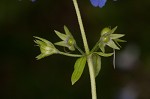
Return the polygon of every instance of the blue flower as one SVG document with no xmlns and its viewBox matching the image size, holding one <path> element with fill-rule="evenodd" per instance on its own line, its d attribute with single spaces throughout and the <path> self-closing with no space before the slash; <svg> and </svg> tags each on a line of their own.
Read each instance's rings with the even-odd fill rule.
<svg viewBox="0 0 150 99">
<path fill-rule="evenodd" d="M 104 5 L 105 7 L 105 4 L 107 0 L 90 0 L 91 4 L 95 7 L 100 7 L 101 9 Z"/>
</svg>

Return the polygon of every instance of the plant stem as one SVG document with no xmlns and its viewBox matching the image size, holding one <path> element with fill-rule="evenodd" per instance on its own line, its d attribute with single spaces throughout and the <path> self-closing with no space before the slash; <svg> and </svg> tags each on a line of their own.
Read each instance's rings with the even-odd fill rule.
<svg viewBox="0 0 150 99">
<path fill-rule="evenodd" d="M 82 57 L 84 55 L 72 54 L 71 54 L 63 52 L 58 52 L 59 54 L 72 57 Z"/>
<path fill-rule="evenodd" d="M 77 0 L 73 0 L 74 5 L 76 12 L 78 20 L 79 26 L 80 28 L 83 41 L 86 54 L 87 53 L 89 53 L 89 49 L 86 37 L 84 28 L 81 16 L 80 11 L 78 5 Z"/>
<path fill-rule="evenodd" d="M 89 69 L 91 84 L 91 89 L 92 99 L 97 99 L 96 90 L 96 84 L 95 80 L 94 71 L 92 60 L 91 55 L 88 54 L 90 53 L 87 41 L 85 32 L 84 27 L 83 25 L 81 16 L 77 1 L 78 0 L 73 0 L 74 5 L 76 12 L 78 20 L 78 22 L 79 24 L 82 37 L 85 50 L 86 56 L 87 54 L 87 60 Z"/>
<path fill-rule="evenodd" d="M 99 40 L 95 45 L 91 51 L 91 53 L 95 51 L 97 51 L 98 46 L 101 41 Z"/>
<path fill-rule="evenodd" d="M 77 44 L 76 44 L 74 45 L 77 50 L 83 55 L 85 55 L 85 54 L 80 48 L 80 46 L 79 48 Z"/>
<path fill-rule="evenodd" d="M 91 87 L 92 99 L 97 99 L 96 89 L 96 85 L 95 78 L 93 65 L 91 55 L 89 55 L 87 60 L 89 68 L 90 77 L 91 83 Z"/>
</svg>

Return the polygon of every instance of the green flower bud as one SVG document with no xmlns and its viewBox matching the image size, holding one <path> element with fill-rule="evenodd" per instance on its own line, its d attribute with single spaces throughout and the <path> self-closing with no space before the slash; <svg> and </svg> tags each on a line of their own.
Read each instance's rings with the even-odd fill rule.
<svg viewBox="0 0 150 99">
<path fill-rule="evenodd" d="M 75 44 L 75 40 L 73 38 L 69 38 L 67 42 L 68 45 L 71 46 Z"/>
<path fill-rule="evenodd" d="M 58 51 L 52 43 L 45 39 L 38 37 L 34 37 L 38 40 L 33 41 L 37 44 L 37 46 L 41 47 L 40 48 L 41 54 L 36 57 L 38 60 L 45 57 L 49 56 L 58 52 Z"/>
<path fill-rule="evenodd" d="M 74 51 L 75 49 L 74 45 L 75 45 L 76 42 L 68 28 L 65 26 L 64 27 L 65 34 L 61 33 L 60 32 L 55 30 L 55 32 L 60 39 L 62 39 L 62 41 L 58 42 L 55 43 L 55 45 L 67 47 L 69 50 Z"/>
<path fill-rule="evenodd" d="M 74 45 L 75 45 L 76 42 L 75 42 L 74 38 L 69 38 L 67 41 L 67 48 L 68 46 L 69 50 L 74 51 L 75 49 Z"/>
<path fill-rule="evenodd" d="M 105 44 L 106 43 L 110 41 L 110 37 L 108 36 L 104 37 L 103 36 L 102 40 Z"/>
<path fill-rule="evenodd" d="M 101 36 L 111 31 L 111 29 L 107 27 L 106 26 L 103 30 L 102 28 L 101 35 Z"/>
<path fill-rule="evenodd" d="M 124 36 L 124 34 L 114 34 L 115 30 L 116 32 L 117 27 L 118 26 L 114 27 L 115 28 L 111 29 L 107 27 L 106 26 L 103 30 L 102 28 L 100 40 L 101 41 L 99 45 L 99 46 L 103 53 L 104 51 L 105 53 L 105 47 L 106 45 L 114 49 L 120 50 L 119 49 L 121 48 L 119 48 L 120 46 L 117 41 L 119 39 L 120 41 L 119 37 L 120 38 Z"/>
</svg>

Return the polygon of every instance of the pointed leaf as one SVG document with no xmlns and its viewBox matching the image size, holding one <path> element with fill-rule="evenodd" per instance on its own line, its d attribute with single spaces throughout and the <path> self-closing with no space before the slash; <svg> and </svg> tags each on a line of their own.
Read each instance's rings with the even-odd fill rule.
<svg viewBox="0 0 150 99">
<path fill-rule="evenodd" d="M 61 46 L 68 47 L 65 41 L 62 41 L 54 43 L 56 45 Z"/>
<path fill-rule="evenodd" d="M 100 43 L 99 46 L 99 47 L 104 54 L 105 51 L 105 44 L 104 43 Z"/>
<path fill-rule="evenodd" d="M 121 48 L 121 46 L 117 41 L 116 39 L 114 40 L 117 45 Z"/>
<path fill-rule="evenodd" d="M 124 34 L 111 34 L 110 37 L 112 39 L 116 39 L 120 38 L 124 36 Z"/>
<path fill-rule="evenodd" d="M 117 27 L 117 26 L 113 28 L 110 32 L 110 34 L 112 34 L 116 31 Z"/>
<path fill-rule="evenodd" d="M 101 57 L 97 54 L 92 54 L 92 58 L 94 70 L 95 77 L 97 77 L 101 69 Z"/>
<path fill-rule="evenodd" d="M 119 39 L 114 39 L 118 42 L 127 42 L 127 41 Z"/>
<path fill-rule="evenodd" d="M 45 57 L 44 54 L 41 54 L 35 57 L 37 58 L 35 59 L 39 60 Z"/>
<path fill-rule="evenodd" d="M 58 37 L 62 39 L 62 40 L 66 40 L 67 39 L 67 35 L 63 34 L 58 31 L 54 30 Z"/>
<path fill-rule="evenodd" d="M 53 46 L 54 46 L 51 42 L 45 39 L 35 36 L 32 36 L 35 38 L 40 40 L 48 45 Z M 37 42 L 39 42 L 38 40 Z M 35 41 L 35 43 L 36 43 L 36 42 Z"/>
<path fill-rule="evenodd" d="M 44 45 L 46 46 L 46 43 L 45 43 L 40 40 L 34 40 L 34 41 L 37 45 L 37 46 L 41 45 L 39 46 Z"/>
<path fill-rule="evenodd" d="M 113 53 L 108 53 L 98 52 L 94 52 L 97 54 L 104 57 L 109 57 L 113 55 Z"/>
<path fill-rule="evenodd" d="M 74 68 L 74 69 L 71 79 L 72 85 L 76 83 L 78 81 L 82 74 L 86 63 L 86 57 L 80 57 L 82 58 L 78 58 L 75 63 Z"/>
<path fill-rule="evenodd" d="M 65 25 L 64 27 L 65 33 L 68 35 L 72 36 L 71 32 L 69 30 Z"/>
<path fill-rule="evenodd" d="M 110 47 L 114 49 L 118 49 L 119 51 L 119 47 L 115 44 L 113 40 L 110 41 L 106 44 Z"/>
<path fill-rule="evenodd" d="M 72 45 L 73 46 L 68 46 L 69 50 L 74 51 L 75 51 L 75 47 Z"/>
</svg>

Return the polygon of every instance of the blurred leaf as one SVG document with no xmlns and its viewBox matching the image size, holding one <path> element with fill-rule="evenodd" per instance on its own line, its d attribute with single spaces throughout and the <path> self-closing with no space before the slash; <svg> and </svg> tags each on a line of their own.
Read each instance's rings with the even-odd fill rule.
<svg viewBox="0 0 150 99">
<path fill-rule="evenodd" d="M 101 57 L 97 54 L 92 54 L 92 58 L 94 70 L 95 77 L 97 77 L 101 69 Z"/>
<path fill-rule="evenodd" d="M 113 28 L 110 32 L 110 34 L 112 34 L 116 31 L 117 27 L 117 26 Z"/>
<path fill-rule="evenodd" d="M 72 85 L 76 83 L 78 81 L 82 74 L 86 63 L 86 57 L 80 57 L 82 58 L 78 58 L 75 63 L 74 68 L 74 69 L 71 79 Z"/>
<path fill-rule="evenodd" d="M 97 54 L 104 57 L 108 57 L 113 55 L 113 53 L 108 53 L 98 52 L 94 52 Z"/>
<path fill-rule="evenodd" d="M 37 39 L 33 41 L 37 44 L 37 46 L 41 47 L 40 48 L 41 54 L 36 57 L 37 61 L 38 60 L 45 57 L 49 56 L 53 54 L 56 54 L 58 51 L 53 44 L 49 41 L 45 39 L 38 37 L 35 36 L 33 37 Z"/>
<path fill-rule="evenodd" d="M 99 47 L 104 54 L 105 51 L 105 47 L 104 49 L 105 45 L 106 44 L 101 43 L 100 42 Z"/>
<path fill-rule="evenodd" d="M 67 35 L 71 35 L 72 37 L 72 35 L 68 28 L 66 27 L 68 26 L 64 26 L 64 30 Z"/>
<path fill-rule="evenodd" d="M 54 43 L 56 45 L 63 46 L 67 47 L 66 42 L 62 41 Z"/>
<path fill-rule="evenodd" d="M 114 39 L 118 42 L 127 42 L 127 41 L 119 39 Z"/>
<path fill-rule="evenodd" d="M 124 34 L 111 34 L 110 37 L 112 39 L 116 39 L 120 38 L 124 36 Z"/>
<path fill-rule="evenodd" d="M 110 47 L 114 49 L 118 49 L 119 51 L 119 47 L 113 42 L 115 41 L 110 40 L 112 41 L 110 41 L 106 44 Z"/>
<path fill-rule="evenodd" d="M 63 34 L 58 31 L 54 30 L 54 31 L 57 35 L 57 36 L 63 40 L 66 40 L 67 36 L 68 35 Z"/>
<path fill-rule="evenodd" d="M 117 45 L 121 48 L 121 45 L 115 40 L 117 39 L 114 40 Z"/>
<path fill-rule="evenodd" d="M 51 46 L 54 46 L 51 42 L 43 38 L 35 36 L 33 36 L 34 38 L 39 39 L 38 41 L 38 43 L 40 39 L 42 42 Z M 35 41 L 35 43 L 36 43 L 36 42 Z"/>
</svg>

